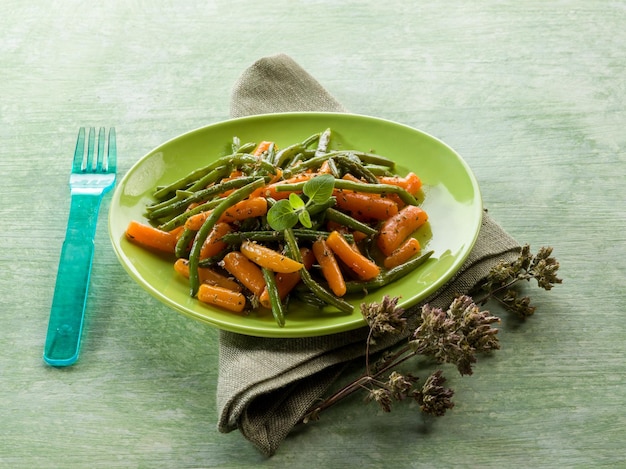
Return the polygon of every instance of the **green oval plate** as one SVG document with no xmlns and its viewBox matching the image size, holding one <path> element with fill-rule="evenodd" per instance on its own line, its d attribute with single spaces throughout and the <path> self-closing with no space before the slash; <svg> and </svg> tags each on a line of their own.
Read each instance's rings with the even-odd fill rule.
<svg viewBox="0 0 626 469">
<path fill-rule="evenodd" d="M 324 335 L 354 329 L 365 325 L 358 305 L 365 301 L 379 301 L 383 295 L 399 296 L 401 306 L 408 307 L 426 299 L 454 275 L 467 257 L 476 240 L 482 220 L 482 203 L 477 182 L 464 160 L 448 146 L 432 136 L 407 126 L 379 118 L 343 113 L 281 113 L 246 117 L 217 123 L 184 134 L 160 145 L 138 161 L 121 180 L 113 194 L 109 214 L 109 232 L 117 256 L 131 277 L 156 298 L 183 314 L 222 329 L 248 335 L 268 337 L 299 337 Z M 272 140 L 281 148 L 328 128 L 333 129 L 332 148 L 356 149 L 378 153 L 396 161 L 396 171 L 402 175 L 412 170 L 423 180 L 423 207 L 429 215 L 429 222 L 416 233 L 424 251 L 434 250 L 433 257 L 408 276 L 380 290 L 349 300 L 356 306 L 353 313 L 348 315 L 332 311 L 314 311 L 291 303 L 284 328 L 277 327 L 269 311 L 253 312 L 247 315 L 238 315 L 204 304 L 189 296 L 188 283 L 174 272 L 172 261 L 129 243 L 123 235 L 130 220 L 143 220 L 144 207 L 152 201 L 151 195 L 155 187 L 171 182 L 214 159 L 227 153 L 234 136 L 239 137 L 242 142 Z"/>
</svg>

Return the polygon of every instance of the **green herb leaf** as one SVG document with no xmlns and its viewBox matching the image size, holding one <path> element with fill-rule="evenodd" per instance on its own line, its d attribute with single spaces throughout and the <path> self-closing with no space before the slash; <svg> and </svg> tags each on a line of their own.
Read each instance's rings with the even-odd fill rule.
<svg viewBox="0 0 626 469">
<path fill-rule="evenodd" d="M 309 199 L 309 204 L 321 204 L 328 200 L 332 195 L 335 178 L 329 174 L 323 174 L 310 179 L 303 187 L 303 192 Z"/>
<path fill-rule="evenodd" d="M 275 203 L 269 210 L 267 214 L 267 221 L 271 228 L 276 231 L 281 231 L 294 226 L 298 221 L 298 213 L 293 210 L 289 200 L 283 199 Z"/>
<path fill-rule="evenodd" d="M 304 227 L 308 228 L 312 228 L 312 224 L 309 212 L 307 210 L 303 210 L 298 213 L 298 218 L 300 222 Z"/>
<path fill-rule="evenodd" d="M 305 204 L 301 197 L 299 196 L 295 193 L 290 193 L 289 198 L 289 202 L 291 206 L 294 210 L 300 210 L 305 208 Z"/>
</svg>

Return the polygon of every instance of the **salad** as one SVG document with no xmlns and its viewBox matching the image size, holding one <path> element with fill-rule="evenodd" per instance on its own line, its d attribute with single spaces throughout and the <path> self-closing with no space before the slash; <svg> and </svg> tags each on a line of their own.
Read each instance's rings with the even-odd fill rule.
<svg viewBox="0 0 626 469">
<path fill-rule="evenodd" d="M 171 257 L 175 271 L 189 281 L 190 295 L 200 301 L 237 313 L 264 308 L 271 310 L 278 326 L 284 326 L 291 299 L 295 298 L 306 305 L 319 309 L 329 306 L 350 314 L 355 307 L 345 299 L 349 296 L 383 287 L 418 268 L 433 252 L 424 252 L 414 235 L 428 220 L 428 214 L 420 207 L 421 181 L 413 171 L 404 176 L 396 175 L 393 160 L 371 152 L 358 150 L 332 149 L 332 130 L 326 129 L 299 142 L 280 148 L 272 140 L 242 144 L 237 137 L 233 138 L 231 154 L 221 157 L 165 186 L 154 188 L 154 201 L 146 207 L 145 220 L 130 222 L 125 233 L 127 239 L 145 248 Z"/>
</svg>

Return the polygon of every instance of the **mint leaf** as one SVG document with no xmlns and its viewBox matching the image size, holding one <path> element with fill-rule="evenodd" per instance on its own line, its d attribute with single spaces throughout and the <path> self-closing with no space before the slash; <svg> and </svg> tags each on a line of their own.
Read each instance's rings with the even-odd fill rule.
<svg viewBox="0 0 626 469">
<path fill-rule="evenodd" d="M 282 199 L 275 203 L 269 210 L 267 214 L 267 221 L 271 228 L 276 231 L 281 231 L 294 226 L 298 221 L 298 213 L 294 211 L 288 199 Z"/>
<path fill-rule="evenodd" d="M 312 224 L 309 212 L 307 210 L 303 210 L 298 214 L 298 218 L 300 222 L 303 226 L 307 228 L 311 228 Z"/>
<path fill-rule="evenodd" d="M 303 200 L 295 193 L 290 193 L 289 198 L 289 202 L 292 208 L 297 211 L 305 208 L 305 204 Z"/>
<path fill-rule="evenodd" d="M 327 201 L 331 197 L 334 187 L 335 177 L 329 174 L 324 174 L 311 178 L 303 187 L 303 192 L 309 199 L 309 204 L 321 204 Z"/>
</svg>

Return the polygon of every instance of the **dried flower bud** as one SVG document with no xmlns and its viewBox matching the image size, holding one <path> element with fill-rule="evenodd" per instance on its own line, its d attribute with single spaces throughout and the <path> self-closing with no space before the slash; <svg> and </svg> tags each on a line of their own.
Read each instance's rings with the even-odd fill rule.
<svg viewBox="0 0 626 469">
<path fill-rule="evenodd" d="M 406 320 L 403 316 L 405 312 L 403 308 L 397 306 L 398 298 L 391 298 L 385 295 L 380 303 L 373 302 L 368 304 L 363 302 L 361 305 L 361 311 L 370 328 L 372 336 L 378 336 L 384 333 L 398 333 L 402 331 L 406 325 Z"/>
<path fill-rule="evenodd" d="M 386 384 L 393 398 L 397 400 L 404 400 L 408 396 L 410 391 L 414 384 L 417 380 L 417 378 L 411 375 L 404 375 L 394 370 L 389 376 L 388 380 Z"/>
<path fill-rule="evenodd" d="M 378 403 L 384 412 L 391 412 L 391 404 L 392 400 L 390 391 L 386 389 L 382 388 L 375 388 L 371 389 L 366 397 L 366 402 L 374 401 Z"/>
<path fill-rule="evenodd" d="M 481 311 L 469 296 L 461 295 L 454 300 L 447 311 L 425 305 L 422 309 L 421 324 L 415 331 L 409 344 L 414 352 L 430 356 L 441 362 L 454 363 L 462 375 L 472 374 L 472 364 L 476 362 L 475 354 L 498 349 L 497 329 L 491 328 L 491 324 L 499 322 L 499 318 L 490 315 L 485 311 Z"/>
<path fill-rule="evenodd" d="M 444 388 L 443 385 L 447 379 L 442 375 L 442 371 L 438 370 L 428 377 L 421 390 L 415 393 L 414 397 L 423 412 L 430 415 L 439 416 L 443 416 L 447 410 L 453 408 L 454 404 L 451 400 L 454 394 L 453 390 L 449 388 Z"/>
<path fill-rule="evenodd" d="M 529 273 L 538 281 L 538 286 L 546 290 L 550 290 L 554 285 L 562 283 L 562 279 L 558 278 L 556 274 L 560 266 L 559 262 L 555 258 L 551 257 L 552 251 L 552 247 L 542 247 L 534 258 L 529 270 Z"/>
<path fill-rule="evenodd" d="M 526 296 L 519 299 L 517 292 L 514 290 L 508 289 L 502 298 L 502 301 L 507 308 L 522 318 L 526 318 L 533 315 L 537 307 L 530 305 L 530 298 Z"/>
</svg>

